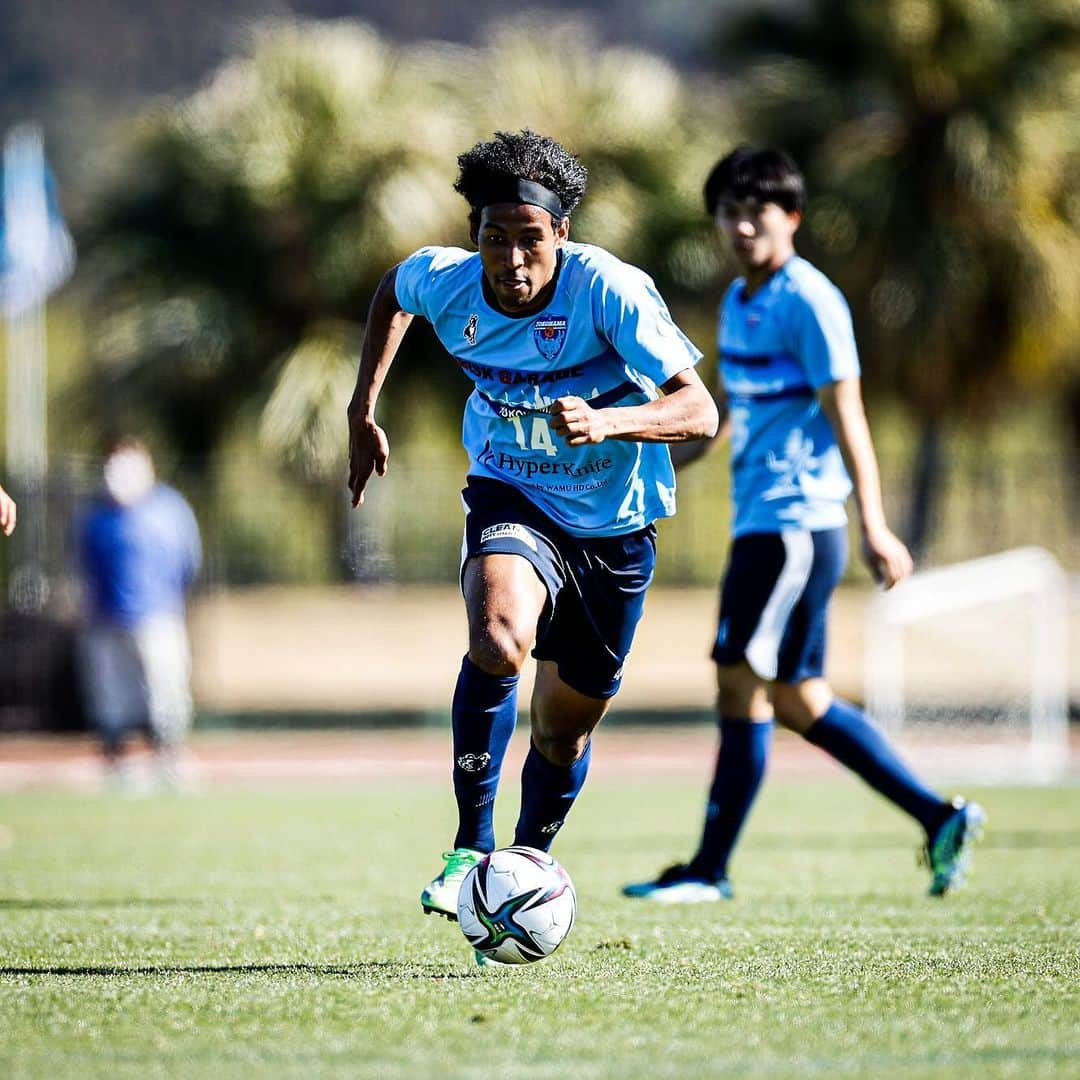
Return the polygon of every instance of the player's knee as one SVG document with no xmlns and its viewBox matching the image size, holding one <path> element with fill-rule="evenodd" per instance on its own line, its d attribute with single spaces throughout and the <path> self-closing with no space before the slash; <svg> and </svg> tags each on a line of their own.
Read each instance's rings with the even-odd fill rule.
<svg viewBox="0 0 1080 1080">
<path fill-rule="evenodd" d="M 785 708 L 774 701 L 774 718 L 783 727 L 800 735 L 804 735 L 813 722 L 803 714 L 789 708 Z"/>
<path fill-rule="evenodd" d="M 794 684 L 776 683 L 773 688 L 772 701 L 775 717 L 781 725 L 799 734 L 805 734 L 813 724 L 817 718 L 827 707 L 827 703 L 822 707 L 822 696 L 817 687 Z"/>
<path fill-rule="evenodd" d="M 755 715 L 768 707 L 765 685 L 746 664 L 717 666 L 718 709 L 722 715 L 735 717 Z"/>
<path fill-rule="evenodd" d="M 533 730 L 532 741 L 538 752 L 548 761 L 557 766 L 566 767 L 574 763 L 584 751 L 588 738 L 587 734 L 555 734 L 545 735 Z"/>
<path fill-rule="evenodd" d="M 471 636 L 468 658 L 479 668 L 489 674 L 504 677 L 519 673 L 523 666 L 528 653 L 529 641 L 523 639 L 523 635 L 515 633 L 513 628 L 504 624 L 487 625 L 478 633 Z"/>
<path fill-rule="evenodd" d="M 743 696 L 735 692 L 732 688 L 721 685 L 718 689 L 717 698 L 717 707 L 720 713 L 725 716 L 739 716 L 743 714 Z"/>
</svg>

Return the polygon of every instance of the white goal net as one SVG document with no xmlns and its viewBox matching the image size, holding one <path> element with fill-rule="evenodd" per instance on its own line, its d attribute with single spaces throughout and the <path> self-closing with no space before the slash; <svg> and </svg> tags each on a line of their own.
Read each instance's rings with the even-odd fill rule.
<svg viewBox="0 0 1080 1080">
<path fill-rule="evenodd" d="M 1039 548 L 1024 548 L 917 574 L 892 590 L 876 595 L 867 610 L 864 688 L 868 714 L 936 771 L 980 781 L 1053 782 L 1069 770 L 1067 691 L 1068 580 L 1051 553 Z"/>
</svg>

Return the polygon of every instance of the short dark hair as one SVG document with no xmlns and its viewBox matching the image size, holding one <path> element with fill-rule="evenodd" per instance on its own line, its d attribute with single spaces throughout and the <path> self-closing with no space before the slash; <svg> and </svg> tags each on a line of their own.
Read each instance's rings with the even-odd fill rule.
<svg viewBox="0 0 1080 1080">
<path fill-rule="evenodd" d="M 755 198 L 762 202 L 773 202 L 789 213 L 803 210 L 805 206 L 805 180 L 794 160 L 783 150 L 772 148 L 756 148 L 744 145 L 739 147 L 720 160 L 711 171 L 704 186 L 704 196 L 707 213 L 714 217 L 720 201 L 725 198 L 741 199 Z"/>
<path fill-rule="evenodd" d="M 108 457 L 119 451 L 128 450 L 139 450 L 150 456 L 149 449 L 142 439 L 125 430 L 110 428 L 103 433 L 101 440 L 101 445 L 103 456 Z"/>
<path fill-rule="evenodd" d="M 454 187 L 468 202 L 471 208 L 470 219 L 474 227 L 478 225 L 485 195 L 493 185 L 508 179 L 524 179 L 540 184 L 557 195 L 567 218 L 576 208 L 587 189 L 588 171 L 578 159 L 555 140 L 526 129 L 516 133 L 496 132 L 492 140 L 478 143 L 458 157 L 459 175 Z"/>
</svg>

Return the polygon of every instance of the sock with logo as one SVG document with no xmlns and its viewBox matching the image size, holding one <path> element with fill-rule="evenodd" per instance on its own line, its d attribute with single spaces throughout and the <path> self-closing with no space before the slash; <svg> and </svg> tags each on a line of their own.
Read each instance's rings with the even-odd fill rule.
<svg viewBox="0 0 1080 1080">
<path fill-rule="evenodd" d="M 527 845 L 545 851 L 549 849 L 585 782 L 591 756 L 591 739 L 580 756 L 568 766 L 560 766 L 549 761 L 531 744 L 522 772 L 521 810 L 515 833 L 515 844 Z"/>
<path fill-rule="evenodd" d="M 706 818 L 699 850 L 690 863 L 692 869 L 706 878 L 717 880 L 727 877 L 728 862 L 763 779 L 771 745 L 773 721 L 756 722 L 746 718 L 720 717 L 720 743 L 706 811 Z"/>
<path fill-rule="evenodd" d="M 804 735 L 808 742 L 818 746 L 857 774 L 870 786 L 920 822 L 929 835 L 933 835 L 952 809 L 951 805 L 921 783 L 901 759 L 882 733 L 856 706 L 837 698 L 824 715 L 815 722 Z"/>
<path fill-rule="evenodd" d="M 453 783 L 458 809 L 459 824 L 454 846 L 488 852 L 495 848 L 493 810 L 503 760 L 516 723 L 518 675 L 503 677 L 490 675 L 479 668 L 466 656 L 463 660 L 452 703 Z"/>
</svg>

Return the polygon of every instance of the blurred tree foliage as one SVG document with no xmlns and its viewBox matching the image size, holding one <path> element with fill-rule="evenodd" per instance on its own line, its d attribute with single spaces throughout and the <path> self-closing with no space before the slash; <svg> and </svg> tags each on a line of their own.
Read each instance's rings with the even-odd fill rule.
<svg viewBox="0 0 1080 1080">
<path fill-rule="evenodd" d="M 507 19 L 506 6 L 497 0 L 229 0 L 79 0 L 77 19 L 68 0 L 0 0 L 0 128 L 34 117 L 44 124 L 52 163 L 65 190 L 65 208 L 82 214 L 85 177 L 108 165 L 103 129 L 142 108 L 151 96 L 186 94 L 234 51 L 244 27 L 259 19 L 279 17 L 287 12 L 300 18 L 331 19 L 347 16 L 368 21 L 396 40 L 436 39 L 474 44 L 485 26 Z M 544 10 L 588 16 L 605 42 L 649 42 L 649 47 L 683 63 L 696 53 L 720 7 L 741 4 L 744 0 L 714 0 L 706 6 L 694 0 L 668 0 L 661 6 L 649 0 L 545 0 Z"/>
<path fill-rule="evenodd" d="M 811 193 L 802 245 L 851 298 L 872 388 L 898 392 L 919 417 L 922 435 L 916 458 L 909 540 L 921 550 L 930 531 L 944 454 L 942 424 L 958 414 L 984 419 L 1018 394 L 1035 389 L 1080 400 L 1080 6 L 1071 0 L 812 0 L 800 14 L 788 7 L 760 10 L 723 26 L 716 46 L 716 62 L 731 73 L 741 115 L 758 137 L 787 147 L 806 165 Z"/>
<path fill-rule="evenodd" d="M 94 399 L 105 403 L 111 422 L 152 426 L 188 460 L 209 460 L 241 413 L 256 407 L 263 446 L 278 460 L 313 476 L 339 476 L 344 454 L 344 415 L 368 302 L 383 271 L 424 243 L 467 244 L 467 206 L 452 189 L 458 153 L 498 128 L 533 127 L 565 141 L 591 168 L 591 189 L 573 225 L 576 238 L 597 241 L 648 267 L 673 300 L 693 298 L 717 283 L 721 268 L 698 202 L 699 184 L 732 123 L 717 93 L 686 83 L 668 63 L 651 54 L 594 46 L 582 25 L 547 21 L 506 23 L 481 47 L 393 47 L 365 25 L 350 21 L 266 24 L 253 33 L 248 49 L 222 66 L 198 94 L 141 118 L 83 242 L 82 279 L 91 294 Z M 387 391 L 390 407 L 420 393 L 445 396 L 452 416 L 465 396 L 466 383 L 420 323 L 412 331 Z M 399 441 L 410 410 L 396 409 L 393 420 Z"/>
<path fill-rule="evenodd" d="M 341 482 L 345 448 L 343 415 L 369 299 L 383 271 L 423 243 L 467 244 L 466 205 L 452 190 L 458 153 L 497 129 L 535 128 L 563 140 L 589 167 L 593 179 L 573 227 L 574 238 L 600 243 L 651 272 L 682 323 L 701 345 L 712 340 L 715 302 L 728 275 L 701 210 L 700 186 L 711 164 L 740 137 L 787 146 L 806 168 L 811 196 L 799 247 L 841 285 L 852 303 L 871 392 L 899 396 L 923 425 L 911 500 L 921 511 L 908 531 L 917 545 L 926 536 L 942 455 L 940 431 L 948 417 L 990 415 L 998 404 L 1035 388 L 1080 402 L 1080 119 L 1079 8 L 1070 0 L 809 0 L 726 19 L 713 51 L 724 80 L 690 77 L 654 54 L 598 45 L 584 23 L 506 20 L 479 46 L 395 46 L 358 21 L 263 23 L 196 94 L 149 112 L 134 124 L 81 240 L 80 280 L 89 297 L 93 368 L 89 391 L 111 422 L 159 432 L 174 454 L 197 464 L 237 451 L 237 426 L 256 429 L 268 457 L 309 480 Z M 408 338 L 381 407 L 399 450 L 443 408 L 448 441 L 468 386 L 419 319 Z"/>
<path fill-rule="evenodd" d="M 1032 384 L 1061 381 L 1077 373 L 1080 318 L 1080 6 L 1065 0 L 881 0 L 814 0 L 802 19 L 789 10 L 759 12 L 723 29 L 717 60 L 734 71 L 740 110 L 760 136 L 788 146 L 807 167 L 811 190 L 806 232 L 818 258 L 858 305 L 867 351 L 881 376 L 925 413 L 980 406 Z"/>
</svg>

